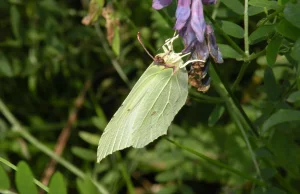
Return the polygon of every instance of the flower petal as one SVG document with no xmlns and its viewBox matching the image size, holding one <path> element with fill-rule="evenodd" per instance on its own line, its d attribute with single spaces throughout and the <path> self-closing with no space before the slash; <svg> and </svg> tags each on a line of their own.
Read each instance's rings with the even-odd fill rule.
<svg viewBox="0 0 300 194">
<path fill-rule="evenodd" d="M 190 15 L 191 8 L 190 10 L 190 8 L 191 0 L 178 0 L 178 3 L 176 11 L 176 23 L 174 28 L 177 30 L 179 30 L 183 28 Z"/>
<path fill-rule="evenodd" d="M 153 0 L 152 7 L 157 10 L 159 10 L 171 4 L 172 0 Z"/>
<path fill-rule="evenodd" d="M 199 42 L 203 42 L 204 38 L 204 36 L 206 25 L 203 12 L 203 5 L 201 0 L 193 0 L 191 14 L 191 24 L 192 28 L 194 31 Z"/>
<path fill-rule="evenodd" d="M 214 31 L 211 25 L 207 25 L 206 28 L 206 33 L 208 44 L 208 46 L 209 52 L 212 58 L 214 59 L 215 63 L 223 63 L 222 53 L 220 51 L 216 42 L 216 38 L 214 34 Z"/>
</svg>

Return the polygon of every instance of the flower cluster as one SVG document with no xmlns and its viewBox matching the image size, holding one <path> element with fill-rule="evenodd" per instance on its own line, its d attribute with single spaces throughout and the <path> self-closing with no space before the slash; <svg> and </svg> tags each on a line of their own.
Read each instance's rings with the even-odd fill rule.
<svg viewBox="0 0 300 194">
<path fill-rule="evenodd" d="M 176 13 L 176 23 L 174 29 L 178 31 L 179 35 L 183 38 L 185 47 L 183 53 L 191 52 L 191 59 L 194 60 L 196 59 L 207 62 L 209 55 L 212 57 L 215 63 L 223 63 L 222 55 L 218 47 L 212 26 L 206 23 L 204 17 L 203 8 L 203 4 L 215 4 L 217 0 L 178 0 L 178 3 Z M 189 82 L 194 86 L 197 87 L 199 91 L 203 91 L 204 92 L 208 90 L 210 82 L 209 76 L 205 79 L 208 69 L 208 63 L 199 62 L 192 64 L 190 78 L 193 80 Z M 153 0 L 152 7 L 157 10 L 161 9 L 171 4 L 173 0 Z M 197 68 L 196 72 L 192 67 Z M 198 77 L 197 79 L 194 77 Z"/>
</svg>

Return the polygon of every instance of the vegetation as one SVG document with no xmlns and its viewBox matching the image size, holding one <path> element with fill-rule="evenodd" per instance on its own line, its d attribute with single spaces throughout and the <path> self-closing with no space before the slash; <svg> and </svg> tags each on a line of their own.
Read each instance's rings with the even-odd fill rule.
<svg viewBox="0 0 300 194">
<path fill-rule="evenodd" d="M 0 6 L 0 193 L 12 193 L 29 194 L 44 193 L 57 194 L 72 193 L 89 194 L 128 193 L 132 194 L 153 193 L 167 194 L 171 193 L 240 194 L 295 194 L 300 193 L 300 26 L 300 2 L 296 0 L 219 0 L 215 5 L 204 5 L 206 23 L 212 25 L 224 60 L 224 64 L 216 64 L 211 61 L 209 73 L 212 79 L 211 86 L 208 92 L 202 93 L 190 86 L 187 102 L 177 115 L 168 130 L 168 134 L 159 138 L 142 149 L 128 148 L 108 156 L 97 164 L 96 159 L 98 142 L 105 127 L 137 81 L 152 61 L 136 38 L 138 31 L 147 49 L 154 55 L 162 52 L 161 45 L 174 34 L 175 15 L 177 2 L 173 1 L 171 5 L 161 10 L 152 9 L 152 0 L 83 0 L 79 1 L 61 0 L 1 0 Z M 184 48 L 183 39 L 175 41 L 175 51 L 179 52 Z"/>
</svg>

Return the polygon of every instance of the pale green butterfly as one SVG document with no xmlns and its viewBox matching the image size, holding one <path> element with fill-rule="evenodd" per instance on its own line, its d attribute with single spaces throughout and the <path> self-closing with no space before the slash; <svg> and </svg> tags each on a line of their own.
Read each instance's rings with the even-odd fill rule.
<svg viewBox="0 0 300 194">
<path fill-rule="evenodd" d="M 163 47 L 164 52 L 157 55 L 153 58 L 146 49 L 146 52 L 152 57 L 154 61 L 143 74 L 137 82 L 127 97 L 112 118 L 106 127 L 99 141 L 97 156 L 97 162 L 99 162 L 108 155 L 116 151 L 124 149 L 131 146 L 135 148 L 141 148 L 145 146 L 162 135 L 166 134 L 167 130 L 175 116 L 185 103 L 188 95 L 188 75 L 185 67 L 188 63 L 196 61 L 192 60 L 184 63 L 182 58 L 188 54 L 176 53 L 173 50 L 173 41 L 179 37 L 174 35 L 174 37 L 167 40 Z M 145 48 L 140 40 L 138 33 L 138 38 L 144 48 Z"/>
</svg>

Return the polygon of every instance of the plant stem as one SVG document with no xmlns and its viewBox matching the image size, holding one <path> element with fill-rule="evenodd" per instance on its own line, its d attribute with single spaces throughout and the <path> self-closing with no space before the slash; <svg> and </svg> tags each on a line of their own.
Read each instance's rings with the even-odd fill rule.
<svg viewBox="0 0 300 194">
<path fill-rule="evenodd" d="M 249 54 L 249 46 L 248 31 L 248 0 L 245 0 L 244 7 L 244 47 L 245 53 L 247 56 L 248 58 Z"/>
<path fill-rule="evenodd" d="M 214 165 L 227 170 L 246 179 L 250 180 L 259 185 L 264 186 L 265 186 L 265 183 L 253 177 L 239 171 L 231 167 L 220 162 L 210 158 L 190 148 L 183 146 L 180 144 L 174 141 L 167 138 L 165 139 L 177 146 L 195 155 L 196 155 L 201 158 L 209 162 L 210 163 L 214 164 Z"/>
<path fill-rule="evenodd" d="M 244 72 L 245 74 L 247 68 L 250 63 L 249 61 L 245 62 L 244 62 L 236 79 L 234 82 L 232 87 L 231 88 L 232 91 L 234 91 L 237 87 L 242 79 L 244 75 Z"/>
<path fill-rule="evenodd" d="M 14 170 L 17 171 L 17 166 L 16 166 L 8 161 L 1 157 L 0 158 L 0 162 L 1 162 L 9 167 Z M 36 179 L 34 179 L 34 183 L 42 189 L 47 192 L 49 192 L 49 188 Z"/>
<path fill-rule="evenodd" d="M 41 151 L 50 157 L 54 159 L 59 163 L 70 171 L 77 176 L 83 179 L 88 177 L 87 176 L 87 175 L 75 166 L 56 154 L 50 149 L 39 141 L 24 129 L 19 122 L 9 110 L 6 106 L 0 98 L 0 110 L 12 126 L 13 129 L 17 132 L 25 139 L 40 150 Z M 99 189 L 102 193 L 107 194 L 109 193 L 104 187 L 95 181 L 93 181 L 94 183 Z"/>
<path fill-rule="evenodd" d="M 130 89 L 131 87 L 131 85 L 127 76 L 122 69 L 114 54 L 110 48 L 99 25 L 97 22 L 95 25 L 95 29 L 96 33 L 98 36 L 107 55 L 111 60 L 111 62 L 117 72 L 121 78 L 127 85 Z"/>
</svg>

